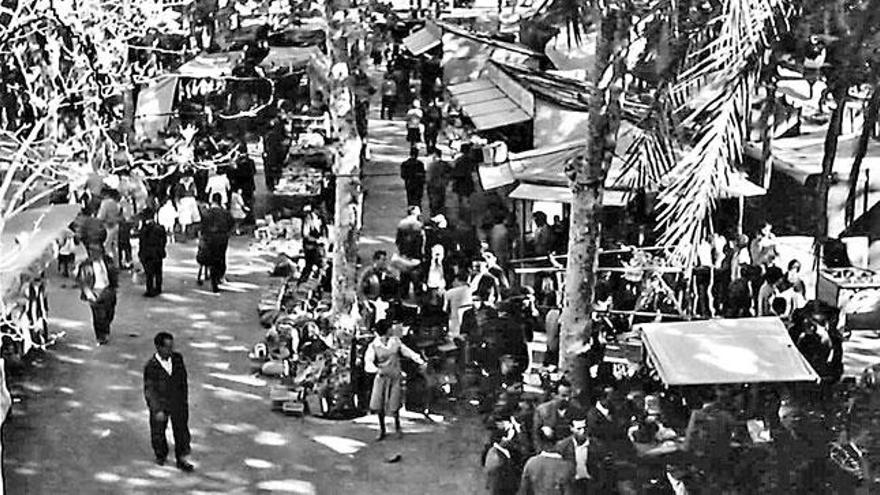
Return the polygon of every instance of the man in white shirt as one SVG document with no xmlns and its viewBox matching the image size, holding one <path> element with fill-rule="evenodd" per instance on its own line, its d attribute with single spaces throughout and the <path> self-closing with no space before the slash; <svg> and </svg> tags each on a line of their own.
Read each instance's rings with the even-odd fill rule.
<svg viewBox="0 0 880 495">
<path fill-rule="evenodd" d="M 571 493 L 601 493 L 603 474 L 600 465 L 603 456 L 598 441 L 590 438 L 586 419 L 582 417 L 572 418 L 570 427 L 571 435 L 556 444 L 556 451 L 560 453 L 562 457 L 572 465 L 574 473 Z"/>
<path fill-rule="evenodd" d="M 109 343 L 110 326 L 115 316 L 116 296 L 116 290 L 118 286 L 118 272 L 115 264 L 104 252 L 103 244 L 99 242 L 92 242 L 87 246 L 88 258 L 79 265 L 77 278 L 81 291 L 81 299 L 87 302 L 90 306 L 93 319 L 93 325 L 98 345 L 103 345 Z"/>
<path fill-rule="evenodd" d="M 221 198 L 221 206 L 226 208 L 228 204 L 228 199 L 231 187 L 229 180 L 225 173 L 221 173 L 221 169 L 217 169 L 214 175 L 210 177 L 206 186 L 206 191 L 209 198 L 213 197 L 214 194 L 220 194 Z"/>
</svg>

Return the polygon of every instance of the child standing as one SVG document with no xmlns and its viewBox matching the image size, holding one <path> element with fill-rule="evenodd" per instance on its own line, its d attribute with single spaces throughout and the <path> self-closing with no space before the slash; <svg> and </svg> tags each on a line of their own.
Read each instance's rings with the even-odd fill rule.
<svg viewBox="0 0 880 495">
<path fill-rule="evenodd" d="M 175 241 L 174 229 L 178 217 L 178 213 L 171 199 L 168 199 L 160 208 L 158 212 L 158 223 L 166 230 L 168 237 L 168 242 L 173 244 Z"/>
<path fill-rule="evenodd" d="M 75 251 L 76 247 L 73 232 L 68 232 L 64 239 L 60 243 L 58 254 L 58 268 L 61 275 L 66 278 L 70 277 L 71 270 L 74 265 L 75 257 Z"/>
<path fill-rule="evenodd" d="M 241 235 L 240 228 L 241 225 L 250 210 L 246 205 L 243 198 L 242 189 L 239 188 L 234 190 L 230 198 L 229 209 L 230 207 L 230 213 L 235 223 L 235 235 Z"/>
</svg>

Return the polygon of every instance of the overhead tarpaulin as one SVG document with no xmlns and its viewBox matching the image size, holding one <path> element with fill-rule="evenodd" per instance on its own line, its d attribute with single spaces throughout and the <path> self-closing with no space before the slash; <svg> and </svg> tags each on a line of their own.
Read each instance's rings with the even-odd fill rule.
<svg viewBox="0 0 880 495">
<path fill-rule="evenodd" d="M 568 188 L 569 181 L 565 173 L 566 163 L 585 152 L 586 140 L 575 140 L 552 146 L 548 146 L 519 153 L 510 153 L 508 162 L 498 165 L 484 165 L 479 168 L 480 177 L 483 188 L 487 190 L 519 182 L 521 184 L 532 184 Z M 626 198 L 618 198 L 616 194 L 609 194 L 610 191 L 629 191 L 630 187 L 617 183 L 623 171 L 623 162 L 615 157 L 605 179 L 606 195 L 610 198 L 603 204 L 615 206 Z M 618 142 L 618 151 L 627 149 L 631 140 L 629 129 L 633 126 L 626 122 L 622 122 Z"/>
<path fill-rule="evenodd" d="M 792 341 L 783 323 L 776 317 L 759 318 L 719 319 L 686 322 L 650 323 L 638 326 L 649 361 L 665 384 L 670 386 L 788 382 L 815 382 L 820 378 Z"/>
<path fill-rule="evenodd" d="M 532 117 L 503 92 L 490 80 L 483 79 L 449 87 L 449 91 L 461 107 L 464 114 L 471 119 L 476 130 L 481 131 L 518 123 L 529 121 Z"/>
<path fill-rule="evenodd" d="M 534 96 L 519 85 L 491 63 L 486 70 L 484 78 L 469 82 L 450 86 L 448 90 L 452 96 L 461 107 L 464 114 L 469 117 L 478 131 L 491 129 L 528 121 L 534 117 Z"/>
<path fill-rule="evenodd" d="M 266 57 L 260 62 L 259 66 L 269 70 L 284 68 L 293 69 L 301 69 L 305 68 L 313 57 L 317 57 L 323 55 L 318 48 L 314 46 L 300 47 L 274 47 L 269 47 L 269 51 Z"/>
<path fill-rule="evenodd" d="M 242 61 L 244 54 L 238 50 L 233 52 L 213 53 L 203 52 L 179 67 L 174 74 L 181 77 L 196 78 L 212 78 L 217 79 L 231 75 L 234 68 Z"/>
<path fill-rule="evenodd" d="M 442 34 L 441 30 L 435 23 L 428 21 L 423 28 L 409 35 L 403 41 L 404 46 L 413 54 L 417 56 L 427 52 L 441 44 Z"/>
<path fill-rule="evenodd" d="M 136 135 L 142 138 L 155 139 L 161 131 L 166 128 L 173 109 L 173 101 L 177 85 L 177 78 L 169 77 L 152 81 L 138 92 L 134 125 Z"/>
<path fill-rule="evenodd" d="M 521 200 L 550 202 L 571 204 L 572 198 L 572 193 L 570 187 L 525 183 L 521 183 L 507 196 L 511 199 L 517 199 Z M 628 192 L 611 190 L 605 190 L 603 194 L 602 206 L 613 207 L 624 207 L 628 202 Z"/>
</svg>

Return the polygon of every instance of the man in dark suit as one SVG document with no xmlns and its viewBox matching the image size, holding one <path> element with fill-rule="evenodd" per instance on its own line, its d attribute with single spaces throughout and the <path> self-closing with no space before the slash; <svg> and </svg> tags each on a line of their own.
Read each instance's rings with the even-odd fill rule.
<svg viewBox="0 0 880 495">
<path fill-rule="evenodd" d="M 143 210 L 143 224 L 139 236 L 139 258 L 144 269 L 146 281 L 146 291 L 144 297 L 154 297 L 162 293 L 162 280 L 163 260 L 166 255 L 166 243 L 167 239 L 165 229 L 155 221 L 155 212 L 150 208 Z"/>
<path fill-rule="evenodd" d="M 173 336 L 166 332 L 159 332 L 153 340 L 157 351 L 144 366 L 144 394 L 149 409 L 150 419 L 151 441 L 155 456 L 155 462 L 159 465 L 164 465 L 169 449 L 165 433 L 169 418 L 171 421 L 178 469 L 188 472 L 195 468 L 187 459 L 190 449 L 190 433 L 188 427 L 188 395 L 187 374 L 182 355 L 174 351 Z"/>
<path fill-rule="evenodd" d="M 92 314 L 94 331 L 99 346 L 109 343 L 110 326 L 115 316 L 116 299 L 116 290 L 118 286 L 118 268 L 112 259 L 105 254 L 103 244 L 94 238 L 87 243 L 88 258 L 79 264 L 77 278 L 81 291 L 81 299 L 89 303 Z"/>
<path fill-rule="evenodd" d="M 230 213 L 222 205 L 222 194 L 214 193 L 211 198 L 211 206 L 203 216 L 201 222 L 203 242 L 205 253 L 204 259 L 209 270 L 213 292 L 220 292 L 219 286 L 226 272 L 226 253 L 228 245 L 228 239 L 234 228 L 234 221 Z"/>
<path fill-rule="evenodd" d="M 574 475 L 571 493 L 576 494 L 594 494 L 607 493 L 606 488 L 603 484 L 604 472 L 602 468 L 604 453 L 600 443 L 595 439 L 589 437 L 586 419 L 574 418 L 571 422 L 571 435 L 558 442 L 555 449 L 573 467 Z"/>
</svg>

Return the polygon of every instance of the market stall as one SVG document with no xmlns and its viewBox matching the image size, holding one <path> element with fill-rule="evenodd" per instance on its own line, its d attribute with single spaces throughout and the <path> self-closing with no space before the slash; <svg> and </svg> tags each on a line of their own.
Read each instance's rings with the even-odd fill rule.
<svg viewBox="0 0 880 495">
<path fill-rule="evenodd" d="M 294 146 L 290 149 L 279 179 L 272 192 L 270 200 L 270 208 L 279 218 L 289 218 L 293 216 L 301 216 L 302 208 L 307 205 L 315 207 L 332 204 L 324 200 L 326 195 L 333 191 L 329 187 L 332 176 L 331 165 L 333 156 L 327 147 Z"/>
<path fill-rule="evenodd" d="M 817 298 L 822 301 L 832 306 L 840 308 L 846 319 L 846 328 L 850 330 L 880 330 L 880 275 L 874 271 L 855 267 L 845 268 L 826 268 L 819 271 L 817 285 Z"/>
<path fill-rule="evenodd" d="M 663 384 L 669 386 L 795 382 L 818 382 L 819 377 L 802 354 L 797 350 L 781 320 L 774 317 L 719 319 L 687 322 L 649 323 L 637 326 L 644 349 L 644 358 L 649 367 L 656 371 Z"/>
</svg>

